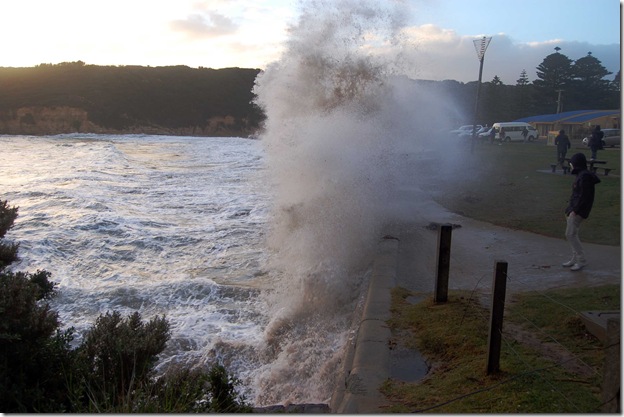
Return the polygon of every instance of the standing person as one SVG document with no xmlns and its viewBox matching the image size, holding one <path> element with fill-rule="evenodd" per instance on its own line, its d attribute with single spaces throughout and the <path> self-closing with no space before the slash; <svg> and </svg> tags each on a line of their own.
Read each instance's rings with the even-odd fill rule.
<svg viewBox="0 0 624 417">
<path fill-rule="evenodd" d="M 505 131 L 503 127 L 501 127 L 499 131 L 499 139 L 501 143 L 504 142 L 505 138 Z"/>
<path fill-rule="evenodd" d="M 522 131 L 521 133 L 523 137 L 523 141 L 526 142 L 527 140 L 528 130 L 526 126 L 524 126 Z"/>
<path fill-rule="evenodd" d="M 593 130 L 588 144 L 590 148 L 591 152 L 591 160 L 596 160 L 597 156 L 597 150 L 602 149 L 602 141 L 604 134 L 601 130 L 600 125 L 596 125 L 595 129 Z"/>
<path fill-rule="evenodd" d="M 558 135 L 556 137 L 554 142 L 557 149 L 557 161 L 563 169 L 566 154 L 567 150 L 571 148 L 571 144 L 568 136 L 566 135 L 564 130 L 560 130 Z"/>
<path fill-rule="evenodd" d="M 493 144 L 494 141 L 496 136 L 496 130 L 493 126 L 490 130 L 489 134 L 489 138 L 490 144 Z"/>
<path fill-rule="evenodd" d="M 577 153 L 571 157 L 570 164 L 572 169 L 571 173 L 576 175 L 572 188 L 572 191 L 569 203 L 565 211 L 566 217 L 566 227 L 565 236 L 572 250 L 572 258 L 561 265 L 565 267 L 571 267 L 571 271 L 577 271 L 582 269 L 586 264 L 585 254 L 579 238 L 579 231 L 582 221 L 588 218 L 593 205 L 595 193 L 595 185 L 601 182 L 599 178 L 593 173 L 588 171 L 586 158 L 583 153 Z"/>
</svg>

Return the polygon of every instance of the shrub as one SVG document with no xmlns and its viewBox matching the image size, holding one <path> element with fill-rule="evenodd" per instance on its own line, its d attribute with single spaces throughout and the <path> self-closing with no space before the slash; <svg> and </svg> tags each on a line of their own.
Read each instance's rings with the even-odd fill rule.
<svg viewBox="0 0 624 417">
<path fill-rule="evenodd" d="M 71 330 L 64 332 L 58 330 L 59 323 L 57 313 L 51 310 L 48 304 L 38 302 L 53 293 L 54 283 L 48 282 L 49 273 L 39 271 L 34 275 L 23 273 L 0 273 L 0 408 L 5 412 L 38 412 L 65 407 L 61 388 L 64 384 L 62 373 L 70 359 L 69 344 L 72 338 Z"/>
<path fill-rule="evenodd" d="M 153 374 L 153 367 L 157 360 L 157 355 L 163 351 L 170 336 L 169 325 L 165 318 L 157 317 L 144 324 L 138 312 L 133 313 L 124 320 L 119 312 L 112 312 L 98 317 L 95 326 L 88 331 L 82 344 L 78 349 L 78 354 L 81 377 L 88 392 L 89 401 L 100 406 L 115 407 L 123 404 L 128 393 L 134 390 L 148 385 Z"/>
<path fill-rule="evenodd" d="M 4 238 L 7 232 L 11 229 L 18 214 L 18 207 L 9 207 L 6 201 L 0 201 L 0 239 Z M 17 254 L 19 246 L 18 244 L 12 244 L 0 242 L 0 270 L 1 272 L 4 268 L 17 260 Z"/>
</svg>

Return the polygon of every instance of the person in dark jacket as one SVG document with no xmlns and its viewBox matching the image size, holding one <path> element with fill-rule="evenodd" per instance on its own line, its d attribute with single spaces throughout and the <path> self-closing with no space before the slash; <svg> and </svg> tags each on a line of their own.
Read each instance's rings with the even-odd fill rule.
<svg viewBox="0 0 624 417">
<path fill-rule="evenodd" d="M 604 132 L 601 131 L 600 125 L 596 125 L 595 129 L 592 132 L 588 145 L 591 151 L 591 159 L 594 160 L 597 158 L 597 151 L 603 148 L 602 144 L 602 140 L 604 136 Z"/>
<path fill-rule="evenodd" d="M 595 193 L 595 185 L 601 182 L 598 177 L 587 169 L 587 161 L 584 153 L 577 153 L 571 157 L 570 164 L 572 169 L 571 173 L 576 175 L 572 188 L 572 191 L 569 203 L 565 211 L 566 217 L 566 229 L 565 236 L 572 250 L 572 256 L 571 260 L 562 264 L 565 267 L 571 267 L 571 271 L 577 271 L 582 269 L 586 264 L 585 254 L 579 238 L 579 231 L 582 221 L 588 218 L 593 205 Z"/>
<path fill-rule="evenodd" d="M 568 136 L 566 135 L 564 130 L 560 130 L 558 134 L 555 139 L 555 145 L 557 149 L 557 162 L 561 165 L 562 169 L 564 163 L 567 150 L 571 148 L 571 144 Z"/>
<path fill-rule="evenodd" d="M 490 130 L 489 134 L 489 138 L 490 144 L 494 144 L 493 143 L 496 137 L 496 133 L 497 133 L 495 128 L 493 126 Z"/>
</svg>

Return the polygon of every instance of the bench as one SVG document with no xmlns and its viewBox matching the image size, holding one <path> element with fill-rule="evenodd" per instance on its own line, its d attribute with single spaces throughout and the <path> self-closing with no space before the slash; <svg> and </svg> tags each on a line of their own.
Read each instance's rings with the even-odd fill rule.
<svg viewBox="0 0 624 417">
<path fill-rule="evenodd" d="M 604 176 L 608 176 L 609 172 L 613 170 L 612 168 L 604 167 L 592 167 L 591 170 L 593 173 L 597 173 L 598 168 L 599 169 L 602 169 L 604 172 Z"/>
<path fill-rule="evenodd" d="M 563 174 L 567 174 L 570 168 L 567 165 L 563 164 L 562 166 Z M 554 174 L 556 171 L 556 167 L 560 164 L 551 164 L 551 170 Z"/>
<path fill-rule="evenodd" d="M 607 163 L 607 161 L 603 160 L 593 160 L 591 159 L 587 161 L 588 167 L 588 168 L 592 173 L 596 173 L 598 168 L 604 170 L 604 175 L 607 176 L 609 172 L 613 170 L 612 168 L 609 168 L 601 166 L 599 167 L 595 165 L 603 165 Z M 568 164 L 570 162 L 570 158 L 565 158 L 565 160 Z M 554 168 L 553 171 L 554 173 Z"/>
</svg>

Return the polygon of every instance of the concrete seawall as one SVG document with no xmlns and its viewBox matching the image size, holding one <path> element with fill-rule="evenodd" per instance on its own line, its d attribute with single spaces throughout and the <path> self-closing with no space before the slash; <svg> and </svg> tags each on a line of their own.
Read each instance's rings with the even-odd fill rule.
<svg viewBox="0 0 624 417">
<path fill-rule="evenodd" d="M 395 287 L 396 279 L 399 241 L 395 238 L 386 237 L 379 244 L 378 252 L 374 260 L 372 273 L 362 315 L 354 343 L 347 347 L 343 371 L 343 383 L 339 383 L 332 396 L 330 407 L 333 413 L 350 414 L 358 414 L 377 413 L 381 411 L 380 407 L 384 401 L 384 397 L 379 391 L 379 387 L 390 375 L 390 364 L 389 345 L 391 332 L 386 322 L 391 316 L 391 290 Z"/>
</svg>

